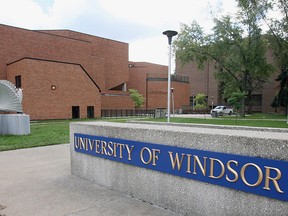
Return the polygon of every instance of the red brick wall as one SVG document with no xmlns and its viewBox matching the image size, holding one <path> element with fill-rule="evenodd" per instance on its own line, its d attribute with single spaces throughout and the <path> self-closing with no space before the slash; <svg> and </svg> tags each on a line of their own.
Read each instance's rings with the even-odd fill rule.
<svg viewBox="0 0 288 216">
<path fill-rule="evenodd" d="M 11 74 L 7 76 L 7 64 L 14 62 L 25 57 L 79 64 L 87 71 L 90 76 L 97 84 L 103 92 L 127 82 L 129 78 L 128 65 L 128 44 L 121 42 L 67 30 L 34 31 L 3 25 L 0 24 L 0 79 L 11 79 L 14 83 L 14 75 L 10 70 Z M 31 119 L 60 118 L 71 118 L 70 107 L 66 114 L 51 112 L 50 114 L 42 112 L 38 113 L 37 107 L 29 105 L 28 102 L 34 101 L 35 97 L 31 91 L 28 95 L 26 88 L 24 112 L 31 113 Z M 119 99 L 119 104 L 115 106 L 115 98 L 108 97 L 103 100 L 107 108 L 124 107 L 127 103 L 127 107 L 131 108 L 131 101 L 129 102 L 125 99 Z M 24 81 L 24 85 L 28 85 L 25 80 L 28 76 L 25 70 L 32 69 L 22 62 L 17 64 L 17 73 L 25 73 Z M 99 97 L 97 104 L 98 109 L 94 108 L 96 116 L 100 116 L 101 108 L 100 103 L 101 97 Z M 29 75 L 29 79 L 34 83 L 38 80 L 36 75 Z M 86 117 L 86 108 L 81 107 L 81 115 Z M 47 77 L 54 74 L 47 73 L 46 79 L 54 79 L 54 77 Z M 93 85 L 93 94 L 88 96 L 95 98 L 94 87 Z M 67 72 L 63 74 L 67 79 Z M 39 65 L 44 67 L 44 63 Z M 19 65 L 24 66 L 21 69 Z M 45 71 L 46 67 L 41 69 Z M 86 91 L 86 94 L 92 91 Z M 83 106 L 86 106 L 83 100 Z M 8 68 L 12 68 L 11 64 Z M 73 98 L 73 95 L 68 96 Z M 59 73 L 63 71 L 58 70 Z M 13 69 L 15 66 L 13 63 Z"/>
<path fill-rule="evenodd" d="M 66 30 L 50 31 L 33 31 L 4 25 L 0 25 L 0 79 L 6 79 L 6 64 L 17 60 L 26 57 L 36 58 L 68 62 L 81 64 L 100 87 L 104 91 L 119 85 L 128 81 L 129 76 L 128 69 L 128 44 L 94 36 Z"/>
<path fill-rule="evenodd" d="M 176 73 L 177 75 L 188 76 L 190 85 L 189 88 L 189 97 L 192 97 L 193 92 L 195 96 L 200 93 L 208 96 L 208 105 L 212 105 L 212 95 L 213 97 L 214 106 L 221 102 L 218 98 L 218 86 L 217 82 L 214 77 L 214 73 L 215 69 L 214 64 L 210 63 L 205 64 L 203 70 L 198 70 L 197 65 L 196 65 L 192 63 L 187 63 L 186 65 L 182 66 L 179 65 L 181 64 L 177 64 Z"/>
<path fill-rule="evenodd" d="M 128 81 L 129 77 L 128 68 L 128 44 L 121 42 L 104 38 L 94 36 L 78 32 L 67 30 L 50 30 L 46 31 L 41 31 L 44 32 L 65 36 L 76 39 L 91 42 L 91 48 L 92 66 L 96 67 L 97 70 L 92 71 L 93 74 L 95 71 L 102 70 L 102 73 L 97 73 L 93 75 L 97 78 L 101 84 L 103 91 L 108 90 Z"/>
<path fill-rule="evenodd" d="M 154 75 L 157 74 L 161 74 L 162 77 L 164 73 L 165 74 L 168 74 L 168 67 L 163 65 L 154 64 L 145 62 L 129 62 L 130 67 L 129 68 L 129 81 L 127 84 L 127 90 L 130 89 L 137 89 L 139 93 L 141 93 L 144 97 L 146 99 L 143 108 L 148 108 L 148 106 L 146 102 L 147 98 L 147 84 L 146 79 L 149 73 Z"/>
<path fill-rule="evenodd" d="M 270 106 L 274 98 L 277 94 L 279 90 L 279 82 L 276 82 L 275 80 L 279 74 L 281 70 L 277 70 L 276 66 L 273 67 L 275 67 L 275 71 L 273 75 L 270 77 L 268 82 L 267 82 L 263 85 L 263 89 L 259 92 L 262 94 L 262 104 L 261 111 L 265 113 L 272 112 L 274 112 L 274 108 Z M 266 54 L 267 60 L 270 64 L 273 64 L 273 54 L 271 50 Z M 281 113 L 285 113 L 286 111 L 284 107 L 280 107 L 278 110 L 283 112 Z"/>
<path fill-rule="evenodd" d="M 30 59 L 24 59 L 12 64 L 7 67 L 8 80 L 15 84 L 15 76 L 21 75 L 21 79 L 23 91 L 23 112 L 30 115 L 31 120 L 38 119 L 67 119 L 72 118 L 72 106 L 80 106 L 80 118 L 87 118 L 87 106 L 94 106 L 94 113 L 95 117 L 99 117 L 101 115 L 100 111 L 101 107 L 101 97 L 98 89 L 91 80 L 85 73 L 82 68 L 78 65 L 36 60 Z M 52 85 L 56 86 L 55 90 L 50 89 Z"/>
<path fill-rule="evenodd" d="M 191 97 L 194 92 L 195 96 L 199 93 L 203 93 L 208 95 L 208 105 L 212 105 L 211 99 L 213 95 L 214 101 L 214 106 L 219 105 L 224 103 L 218 96 L 218 82 L 214 76 L 215 67 L 213 63 L 206 63 L 203 69 L 199 70 L 196 64 L 191 61 L 183 66 L 179 63 L 176 68 L 176 75 L 189 76 L 190 88 L 189 86 L 190 95 Z M 279 73 L 280 72 L 276 70 L 274 74 L 269 78 L 269 81 L 264 84 L 262 89 L 260 89 L 253 94 L 262 94 L 262 106 L 253 107 L 253 111 L 258 111 L 266 113 L 268 112 L 272 112 L 275 110 L 270 105 L 273 99 L 278 91 L 278 87 L 277 89 L 278 83 L 274 81 Z M 268 51 L 266 56 L 269 63 L 273 64 L 273 57 L 271 51 Z"/>
<path fill-rule="evenodd" d="M 163 108 L 167 108 L 167 86 L 168 68 L 167 66 L 149 63 L 143 62 L 129 62 L 130 67 L 129 68 L 129 72 L 130 76 L 129 81 L 127 84 L 127 89 L 131 88 L 136 89 L 145 97 L 145 101 L 144 108 L 148 109 Z M 189 84 L 182 82 L 177 82 L 171 81 L 171 88 L 174 88 L 174 103 L 175 109 L 179 109 L 183 105 L 189 105 Z M 164 78 L 164 80 L 147 80 L 148 77 L 156 78 Z M 171 111 L 172 109 L 172 93 L 171 95 Z"/>
<path fill-rule="evenodd" d="M 148 109 L 162 108 L 166 108 L 167 106 L 167 80 L 160 81 L 156 81 L 150 80 L 152 81 L 148 81 L 148 98 L 147 96 Z M 174 96 L 174 108 L 177 109 L 181 108 L 182 105 L 188 105 L 189 103 L 189 83 L 171 81 L 171 88 L 174 88 L 173 94 Z M 173 108 L 172 105 L 172 93 L 171 95 L 171 113 Z"/>
<path fill-rule="evenodd" d="M 134 103 L 130 98 L 128 92 L 124 93 L 120 95 L 119 92 L 114 91 L 110 91 L 103 94 L 101 96 L 101 108 L 102 110 L 119 109 L 133 109 L 135 108 Z"/>
</svg>

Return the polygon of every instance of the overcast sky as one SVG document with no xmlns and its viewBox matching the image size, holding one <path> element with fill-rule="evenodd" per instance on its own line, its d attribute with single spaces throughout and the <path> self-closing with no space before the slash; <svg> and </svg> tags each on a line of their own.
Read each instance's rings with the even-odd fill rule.
<svg viewBox="0 0 288 216">
<path fill-rule="evenodd" d="M 143 61 L 161 64 L 168 65 L 168 41 L 166 36 L 161 33 L 166 30 L 180 30 L 180 23 L 190 24 L 193 20 L 197 21 L 208 30 L 212 27 L 212 22 L 210 12 L 212 8 L 214 14 L 233 12 L 235 11 L 235 0 L 144 0 L 45 0 L 0 0 L 0 23 L 4 24 L 33 30 L 46 29 L 68 29 L 97 36 L 129 43 L 129 60 L 134 61 Z"/>
</svg>

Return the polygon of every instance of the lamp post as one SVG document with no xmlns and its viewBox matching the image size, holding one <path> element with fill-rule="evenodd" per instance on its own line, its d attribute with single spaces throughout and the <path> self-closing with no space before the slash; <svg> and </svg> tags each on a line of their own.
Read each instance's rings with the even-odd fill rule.
<svg viewBox="0 0 288 216">
<path fill-rule="evenodd" d="M 193 112 L 194 110 L 194 92 L 193 94 L 192 107 Z"/>
<path fill-rule="evenodd" d="M 168 69 L 168 82 L 167 99 L 167 123 L 171 122 L 170 121 L 170 107 L 171 87 L 170 88 L 171 84 L 171 49 L 172 37 L 177 35 L 178 33 L 177 31 L 167 30 L 162 33 L 168 37 L 169 50 L 169 54 Z"/>
<path fill-rule="evenodd" d="M 288 123 L 288 96 L 287 98 L 288 94 L 287 96 L 287 89 L 286 91 L 286 107 L 287 121 L 287 125 Z M 288 85 L 288 76 L 286 76 L 286 82 Z M 288 74 L 288 71 L 287 73 L 288 69 L 287 67 L 286 70 L 286 74 Z"/>
<path fill-rule="evenodd" d="M 175 113 L 174 104 L 174 88 L 171 88 L 172 98 L 172 105 L 173 113 L 173 117 L 175 117 Z"/>
<path fill-rule="evenodd" d="M 213 108 L 213 99 L 214 99 L 212 95 L 212 110 Z"/>
</svg>

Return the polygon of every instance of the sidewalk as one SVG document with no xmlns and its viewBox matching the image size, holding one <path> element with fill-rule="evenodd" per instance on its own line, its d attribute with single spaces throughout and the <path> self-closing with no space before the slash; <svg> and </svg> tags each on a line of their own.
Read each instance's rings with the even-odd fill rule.
<svg viewBox="0 0 288 216">
<path fill-rule="evenodd" d="M 133 215 L 174 216 L 179 215 L 172 212 L 135 199 L 115 191 L 110 190 L 74 176 L 70 172 L 70 150 L 68 144 L 50 146 L 2 152 L 0 152 L 0 216 L 69 216 L 102 216 Z"/>
</svg>

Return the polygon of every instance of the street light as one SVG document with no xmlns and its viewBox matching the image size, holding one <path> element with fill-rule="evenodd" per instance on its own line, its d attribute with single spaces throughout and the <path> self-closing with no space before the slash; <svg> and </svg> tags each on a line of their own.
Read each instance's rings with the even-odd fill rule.
<svg viewBox="0 0 288 216">
<path fill-rule="evenodd" d="M 194 110 L 194 92 L 193 94 L 192 107 L 193 112 Z"/>
<path fill-rule="evenodd" d="M 172 98 L 172 105 L 173 113 L 173 117 L 175 117 L 175 113 L 174 104 L 174 88 L 171 88 Z"/>
<path fill-rule="evenodd" d="M 179 33 L 176 31 L 168 30 L 162 33 L 168 37 L 169 50 L 169 54 L 168 71 L 168 82 L 167 99 L 167 123 L 171 122 L 170 121 L 170 107 L 171 87 L 170 88 L 171 84 L 171 49 L 172 37 L 177 35 Z"/>
</svg>

